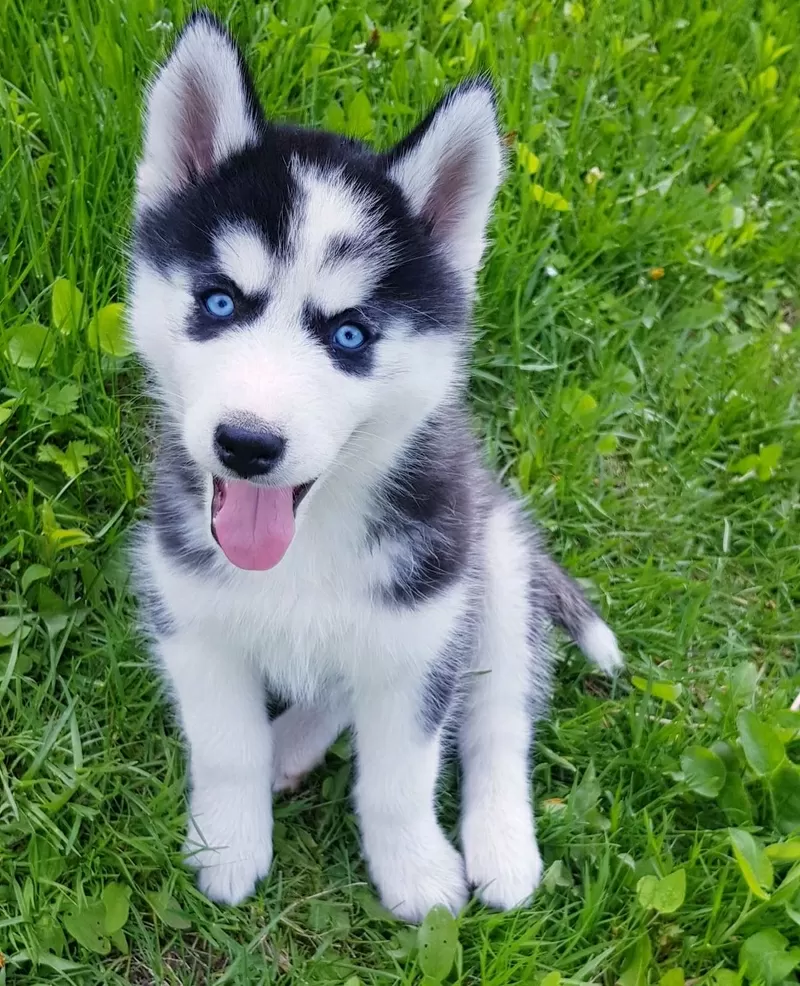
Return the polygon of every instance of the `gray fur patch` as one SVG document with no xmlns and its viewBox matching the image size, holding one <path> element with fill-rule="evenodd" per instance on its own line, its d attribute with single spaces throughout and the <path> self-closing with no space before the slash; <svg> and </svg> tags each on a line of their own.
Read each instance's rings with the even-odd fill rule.
<svg viewBox="0 0 800 986">
<path fill-rule="evenodd" d="M 162 422 L 162 433 L 155 464 L 155 478 L 152 501 L 152 524 L 163 552 L 186 569 L 202 574 L 214 565 L 218 555 L 212 547 L 202 544 L 193 533 L 202 522 L 204 510 L 204 480 L 177 437 Z"/>
<path fill-rule="evenodd" d="M 368 532 L 376 546 L 387 551 L 394 562 L 391 581 L 382 587 L 383 598 L 391 605 L 414 606 L 443 592 L 459 578 L 470 576 L 481 554 L 482 474 L 474 442 L 460 408 L 450 407 L 442 410 L 422 425 L 409 443 L 399 461 L 375 492 L 376 514 L 370 521 Z"/>
<path fill-rule="evenodd" d="M 459 704 L 459 696 L 474 656 L 477 643 L 477 615 L 471 612 L 465 615 L 454 631 L 444 651 L 429 669 L 424 680 L 420 713 L 422 726 L 427 735 L 432 735 L 456 714 Z"/>
</svg>

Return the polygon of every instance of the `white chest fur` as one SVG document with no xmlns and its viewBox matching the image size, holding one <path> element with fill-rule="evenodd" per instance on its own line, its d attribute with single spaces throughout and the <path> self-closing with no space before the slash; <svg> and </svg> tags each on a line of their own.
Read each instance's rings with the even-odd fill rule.
<svg viewBox="0 0 800 986">
<path fill-rule="evenodd" d="M 146 545 L 147 567 L 160 594 L 169 601 L 170 616 L 220 653 L 245 654 L 264 671 L 270 684 L 287 698 L 308 701 L 338 680 L 349 690 L 357 690 L 379 671 L 380 677 L 423 670 L 446 645 L 451 630 L 466 606 L 467 590 L 462 583 L 414 608 L 388 602 L 383 591 L 390 578 L 395 545 L 370 539 L 364 512 L 329 497 L 322 503 L 312 494 L 301 508 L 295 538 L 283 560 L 267 572 L 242 572 L 225 561 L 208 532 L 207 543 L 221 557 L 221 564 L 206 572 L 185 568 L 162 553 L 153 534 Z"/>
</svg>

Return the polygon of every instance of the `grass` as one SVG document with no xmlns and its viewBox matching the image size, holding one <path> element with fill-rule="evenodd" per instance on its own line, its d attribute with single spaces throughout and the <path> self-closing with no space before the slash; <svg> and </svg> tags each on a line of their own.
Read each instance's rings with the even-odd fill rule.
<svg viewBox="0 0 800 986">
<path fill-rule="evenodd" d="M 551 717 L 539 730 L 533 788 L 548 876 L 529 910 L 498 916 L 472 905 L 458 922 L 459 950 L 448 982 L 607 984 L 794 982 L 800 917 L 800 718 L 786 711 L 798 690 L 799 485 L 800 8 L 789 1 L 613 0 L 577 2 L 348 0 L 325 7 L 295 2 L 235 2 L 220 11 L 243 40 L 269 112 L 280 118 L 350 130 L 386 146 L 452 81 L 483 66 L 496 76 L 510 151 L 509 176 L 498 202 L 478 313 L 473 394 L 490 455 L 539 515 L 558 557 L 588 584 L 620 636 L 630 670 L 611 687 L 565 652 Z M 5 0 L 0 5 L 0 566 L 0 983 L 413 983 L 423 974 L 415 934 L 381 913 L 365 880 L 347 789 L 351 766 L 343 743 L 302 793 L 277 804 L 276 858 L 270 879 L 254 899 L 234 910 L 208 904 L 180 864 L 185 778 L 181 744 L 135 628 L 124 560 L 125 533 L 143 508 L 148 436 L 140 376 L 119 335 L 118 308 L 125 297 L 125 258 L 142 85 L 190 5 L 170 0 Z M 452 824 L 457 781 L 450 779 L 442 799 Z"/>
</svg>

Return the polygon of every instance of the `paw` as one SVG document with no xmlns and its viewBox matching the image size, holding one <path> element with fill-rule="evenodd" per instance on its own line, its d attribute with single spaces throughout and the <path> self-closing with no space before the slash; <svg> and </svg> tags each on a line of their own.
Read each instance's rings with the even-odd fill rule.
<svg viewBox="0 0 800 986">
<path fill-rule="evenodd" d="M 329 710 L 305 707 L 294 705 L 279 715 L 272 724 L 273 750 L 273 769 L 272 788 L 273 792 L 292 791 L 298 789 L 306 775 L 322 763 L 329 747 L 335 740 L 342 727 L 339 717 Z"/>
<path fill-rule="evenodd" d="M 211 900 L 220 904 L 238 905 L 253 894 L 257 885 L 269 872 L 272 856 L 272 850 L 263 846 L 236 849 L 232 847 L 230 851 L 201 850 L 186 861 L 198 869 L 197 884 L 200 890 Z"/>
<path fill-rule="evenodd" d="M 258 882 L 268 874 L 272 858 L 272 819 L 269 793 L 261 784 L 244 786 L 226 785 L 192 791 L 191 816 L 184 850 L 187 864 L 198 871 L 198 886 L 207 897 L 215 902 L 232 905 L 240 903 L 253 893 Z"/>
<path fill-rule="evenodd" d="M 273 793 L 292 793 L 299 790 L 305 778 L 310 771 L 302 771 L 295 773 L 288 773 L 285 771 L 281 770 L 274 772 L 272 787 Z"/>
<path fill-rule="evenodd" d="M 470 809 L 463 818 L 461 832 L 468 880 L 482 902 L 490 907 L 502 910 L 509 910 L 526 904 L 535 892 L 542 876 L 542 863 L 535 837 L 532 814 L 526 803 L 518 805 L 496 805 L 488 810 L 484 807 Z"/>
<path fill-rule="evenodd" d="M 613 675 L 623 667 L 624 661 L 614 634 L 608 626 L 598 617 L 589 622 L 582 634 L 579 643 L 581 648 L 589 660 L 597 666 L 600 670 L 609 675 Z"/>
<path fill-rule="evenodd" d="M 318 763 L 299 763 L 291 755 L 291 750 L 285 751 L 290 756 L 282 757 L 274 756 L 273 763 L 272 790 L 275 793 L 298 791 L 306 777 Z M 277 746 L 274 753 L 278 753 Z"/>
<path fill-rule="evenodd" d="M 272 788 L 274 792 L 291 791 L 298 789 L 306 775 L 321 763 L 324 759 L 327 748 L 317 733 L 316 724 L 312 718 L 312 710 L 292 705 L 272 723 L 273 751 L 273 771 Z"/>
<path fill-rule="evenodd" d="M 433 907 L 440 905 L 457 915 L 465 905 L 469 896 L 462 858 L 437 827 L 417 838 L 409 833 L 386 832 L 379 847 L 372 845 L 368 854 L 369 868 L 384 906 L 402 920 L 414 924 L 419 923 Z"/>
</svg>

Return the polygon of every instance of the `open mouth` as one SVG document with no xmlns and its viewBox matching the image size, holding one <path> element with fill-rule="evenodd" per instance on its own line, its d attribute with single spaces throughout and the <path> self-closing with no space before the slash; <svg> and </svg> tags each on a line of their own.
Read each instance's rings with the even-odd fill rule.
<svg viewBox="0 0 800 986">
<path fill-rule="evenodd" d="M 226 495 L 226 490 L 231 482 L 215 476 L 213 478 L 213 494 L 211 510 L 212 512 L 212 534 L 213 532 L 213 521 L 223 505 Z M 307 494 L 315 481 L 312 480 L 291 488 L 292 490 L 292 500 L 293 512 L 295 515 L 300 504 Z"/>
<path fill-rule="evenodd" d="M 231 563 L 242 569 L 263 571 L 273 567 L 282 559 L 294 535 L 296 511 L 313 484 L 314 480 L 292 487 L 275 487 L 257 486 L 245 480 L 227 480 L 214 476 L 211 508 L 211 533 Z"/>
</svg>

